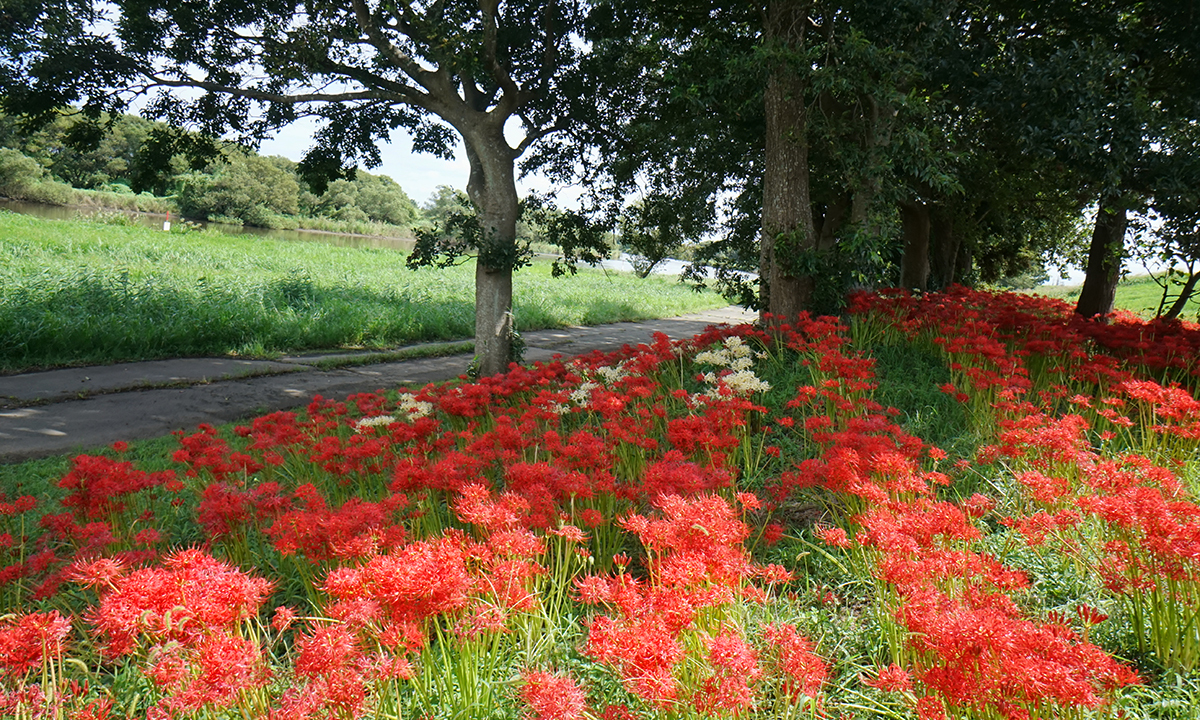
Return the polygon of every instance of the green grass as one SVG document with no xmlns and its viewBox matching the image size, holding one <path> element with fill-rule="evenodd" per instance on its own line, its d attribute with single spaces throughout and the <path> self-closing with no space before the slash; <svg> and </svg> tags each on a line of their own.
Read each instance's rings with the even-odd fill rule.
<svg viewBox="0 0 1200 720">
<path fill-rule="evenodd" d="M 1150 276 L 1140 275 L 1126 278 L 1118 286 L 1115 303 L 1116 308 L 1133 312 L 1147 318 L 1155 317 L 1162 295 L 1162 289 Z M 1032 291 L 1037 294 L 1073 302 L 1078 300 L 1081 286 L 1043 286 Z M 1200 312 L 1200 296 L 1193 295 L 1180 317 L 1189 320 L 1195 320 Z M 1164 311 L 1171 305 L 1178 293 L 1179 287 L 1173 287 Z"/>
<path fill-rule="evenodd" d="M 268 356 L 276 353 L 354 347 L 383 349 L 420 341 L 465 339 L 473 335 L 473 265 L 446 270 L 407 270 L 402 252 L 383 249 L 361 249 L 194 232 L 166 234 L 147 228 L 78 221 L 54 221 L 0 212 L 0 371 L 181 356 L 220 355 Z M 540 262 L 514 275 L 514 312 L 518 330 L 665 317 L 724 305 L 717 294 L 695 292 L 671 278 L 654 277 L 642 280 L 627 274 L 585 270 L 573 279 L 552 279 L 549 262 Z"/>
</svg>

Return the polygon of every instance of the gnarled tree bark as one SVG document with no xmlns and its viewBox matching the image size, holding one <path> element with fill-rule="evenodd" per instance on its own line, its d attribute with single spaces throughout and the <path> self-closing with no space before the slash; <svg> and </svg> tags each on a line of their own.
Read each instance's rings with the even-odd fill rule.
<svg viewBox="0 0 1200 720">
<path fill-rule="evenodd" d="M 507 369 L 512 353 L 511 339 L 513 330 L 512 301 L 513 260 L 516 252 L 516 226 L 519 204 L 514 171 L 514 152 L 504 139 L 502 129 L 491 123 L 463 133 L 471 170 L 466 191 L 478 214 L 482 233 L 476 266 L 475 291 L 475 351 L 480 376 L 494 375 Z"/>
</svg>

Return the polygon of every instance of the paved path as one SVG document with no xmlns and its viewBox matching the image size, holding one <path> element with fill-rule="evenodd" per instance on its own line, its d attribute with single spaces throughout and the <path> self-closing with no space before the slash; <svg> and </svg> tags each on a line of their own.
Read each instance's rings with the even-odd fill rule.
<svg viewBox="0 0 1200 720">
<path fill-rule="evenodd" d="M 306 405 L 315 394 L 333 398 L 401 386 L 417 387 L 457 377 L 467 370 L 472 355 L 451 355 L 322 370 L 313 363 L 355 358 L 352 354 L 293 356 L 274 361 L 241 360 L 228 358 L 192 358 L 56 370 L 0 377 L 0 463 L 51 455 L 86 451 L 118 441 L 164 436 L 176 430 L 191 430 L 201 423 L 224 423 Z M 526 361 L 547 360 L 557 354 L 572 356 L 596 350 L 609 351 L 649 341 L 653 333 L 662 332 L 673 338 L 689 337 L 714 324 L 751 322 L 756 315 L 733 307 L 667 319 L 523 333 Z"/>
</svg>

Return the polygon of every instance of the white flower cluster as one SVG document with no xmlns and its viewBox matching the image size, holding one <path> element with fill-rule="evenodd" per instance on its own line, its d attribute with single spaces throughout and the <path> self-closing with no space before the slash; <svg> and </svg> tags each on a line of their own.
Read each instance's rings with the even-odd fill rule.
<svg viewBox="0 0 1200 720">
<path fill-rule="evenodd" d="M 362 418 L 355 423 L 355 427 L 360 430 L 369 427 L 385 426 L 390 424 L 396 422 L 396 418 L 391 415 L 380 415 Z"/>
<path fill-rule="evenodd" d="M 765 392 L 771 389 L 770 384 L 758 378 L 752 370 L 744 369 L 732 373 L 719 378 L 714 378 L 713 384 L 722 383 L 737 395 L 749 395 L 759 392 Z M 718 394 L 715 387 L 709 394 Z"/>
<path fill-rule="evenodd" d="M 602 386 L 600 384 L 590 381 L 585 381 L 575 390 L 571 392 L 570 397 L 571 401 L 577 406 L 582 407 L 588 407 L 590 403 L 592 391 Z"/>
<path fill-rule="evenodd" d="M 697 364 L 715 365 L 721 367 L 726 367 L 736 372 L 747 370 L 753 367 L 756 355 L 750 346 L 746 345 L 740 337 L 731 336 L 726 338 L 721 348 L 714 350 L 706 350 L 696 355 L 693 361 Z M 756 357 L 764 357 L 761 353 Z"/>
<path fill-rule="evenodd" d="M 695 356 L 694 362 L 699 365 L 713 365 L 733 371 L 722 376 L 714 372 L 705 373 L 704 381 L 713 386 L 705 395 L 714 398 L 722 396 L 722 385 L 735 395 L 747 396 L 757 392 L 766 392 L 771 386 L 756 376 L 753 370 L 754 360 L 765 356 L 761 353 L 757 353 L 738 336 L 730 336 L 724 340 L 722 347 L 703 351 Z"/>
<path fill-rule="evenodd" d="M 594 368 L 590 371 L 593 379 L 584 381 L 574 390 L 570 394 L 570 401 L 576 407 L 586 409 L 591 407 L 592 392 L 600 387 L 611 386 L 630 375 L 629 374 L 624 362 L 614 366 L 601 366 Z M 566 405 L 560 405 L 553 408 L 554 413 L 565 414 L 571 411 L 571 407 Z"/>
<path fill-rule="evenodd" d="M 624 361 L 616 366 L 600 366 L 595 369 L 596 373 L 607 383 L 611 385 L 628 376 Z"/>
<path fill-rule="evenodd" d="M 406 421 L 411 422 L 427 416 L 432 413 L 434 407 L 432 403 L 418 400 L 413 394 L 403 393 L 399 397 L 398 410 L 403 414 Z M 360 430 L 370 427 L 383 427 L 399 421 L 395 416 L 386 414 L 362 418 L 355 423 L 355 428 Z"/>
<path fill-rule="evenodd" d="M 402 393 L 399 397 L 399 409 L 406 414 L 409 422 L 425 417 L 431 414 L 434 408 L 433 404 L 428 402 L 417 400 L 414 395 L 407 393 Z"/>
</svg>

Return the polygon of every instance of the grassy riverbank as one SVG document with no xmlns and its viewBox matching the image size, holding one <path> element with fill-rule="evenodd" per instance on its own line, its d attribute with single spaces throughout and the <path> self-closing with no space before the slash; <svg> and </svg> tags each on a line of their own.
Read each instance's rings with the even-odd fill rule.
<svg viewBox="0 0 1200 720">
<path fill-rule="evenodd" d="M 446 270 L 407 270 L 400 251 L 349 248 L 203 233 L 167 234 L 149 229 L 78 221 L 51 221 L 0 212 L 0 371 L 85 363 L 102 363 L 177 356 L 224 355 L 260 356 L 283 352 L 344 347 L 384 348 L 412 342 L 470 337 L 473 333 L 473 265 Z M 723 305 L 716 294 L 699 294 L 669 278 L 638 279 L 630 275 L 587 270 L 570 279 L 552 279 L 546 261 L 518 272 L 514 278 L 515 315 L 519 330 L 579 324 L 594 324 L 674 315 Z"/>
<path fill-rule="evenodd" d="M 1125 278 L 1118 286 L 1115 304 L 1115 308 L 1133 312 L 1145 318 L 1152 318 L 1159 307 L 1162 295 L 1162 288 L 1149 275 L 1138 275 Z M 1076 302 L 1079 297 L 1081 286 L 1044 286 L 1037 288 L 1034 292 L 1040 295 Z M 1200 310 L 1200 296 L 1192 296 L 1180 318 L 1187 320 L 1195 320 Z M 1167 303 L 1168 308 L 1177 295 L 1179 288 L 1175 286 Z"/>
</svg>

